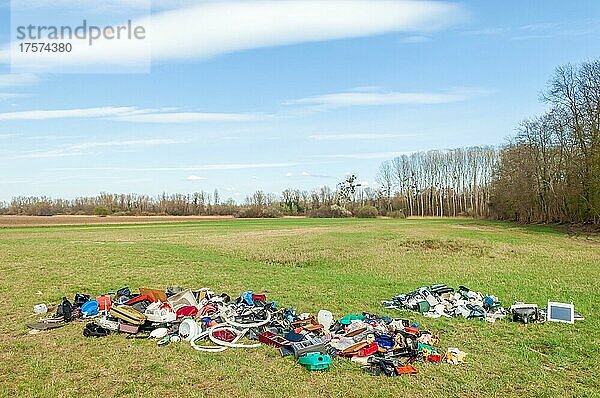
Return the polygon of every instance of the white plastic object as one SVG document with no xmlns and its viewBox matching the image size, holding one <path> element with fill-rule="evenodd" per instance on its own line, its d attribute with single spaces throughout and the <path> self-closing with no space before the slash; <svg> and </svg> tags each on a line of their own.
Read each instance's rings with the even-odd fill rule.
<svg viewBox="0 0 600 398">
<path fill-rule="evenodd" d="M 98 317 L 94 320 L 97 325 L 98 325 L 106 329 L 113 331 L 118 331 L 118 327 L 119 325 L 117 321 L 110 320 L 105 317 Z"/>
<path fill-rule="evenodd" d="M 160 308 L 164 304 L 159 301 L 152 303 L 146 308 L 144 313 L 150 322 L 163 323 L 174 322 L 176 319 L 176 314 L 172 311 L 167 308 Z"/>
<path fill-rule="evenodd" d="M 167 298 L 167 301 L 171 306 L 175 312 L 182 307 L 187 306 L 192 306 L 197 307 L 198 303 L 194 295 L 189 288 L 185 290 L 180 292 L 172 296 Z"/>
<path fill-rule="evenodd" d="M 317 320 L 319 324 L 323 325 L 325 331 L 328 331 L 331 326 L 333 322 L 333 313 L 327 310 L 320 310 L 317 316 Z"/>
<path fill-rule="evenodd" d="M 195 340 L 200 333 L 200 328 L 196 322 L 192 319 L 184 319 L 180 324 L 178 333 L 181 338 L 187 341 L 191 341 Z"/>
<path fill-rule="evenodd" d="M 165 337 L 168 333 L 168 329 L 166 328 L 156 328 L 158 329 L 154 329 L 150 334 L 150 337 L 153 338 L 161 338 Z"/>
<path fill-rule="evenodd" d="M 41 304 L 34 305 L 33 308 L 35 314 L 43 314 L 48 312 L 48 309 L 45 303 L 39 303 Z"/>
</svg>

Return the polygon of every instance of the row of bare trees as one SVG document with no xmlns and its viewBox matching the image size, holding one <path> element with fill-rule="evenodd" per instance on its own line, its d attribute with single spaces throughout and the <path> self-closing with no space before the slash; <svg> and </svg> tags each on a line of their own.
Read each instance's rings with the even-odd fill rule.
<svg viewBox="0 0 600 398">
<path fill-rule="evenodd" d="M 60 214 L 89 215 L 95 214 L 140 215 L 164 214 L 169 215 L 217 215 L 232 214 L 238 207 L 233 200 L 219 202 L 219 194 L 216 190 L 212 195 L 205 192 L 199 192 L 187 195 L 181 194 L 168 195 L 164 194 L 154 197 L 146 195 L 128 194 L 115 194 L 103 193 L 94 197 L 82 197 L 71 200 L 57 199 L 46 197 L 15 197 L 10 202 L 0 206 L 0 213 L 19 215 L 35 215 L 44 216 Z"/>
<path fill-rule="evenodd" d="M 330 206 L 338 202 L 337 192 L 326 185 L 312 191 L 306 191 L 287 189 L 279 196 L 258 191 L 247 197 L 241 205 L 231 198 L 222 201 L 220 193 L 216 189 L 212 194 L 203 191 L 190 194 L 162 194 L 158 196 L 131 194 L 118 194 L 102 193 L 94 197 L 80 197 L 72 200 L 58 199 L 47 197 L 16 197 L 7 203 L 0 203 L 0 214 L 49 216 L 61 214 L 74 215 L 184 215 L 234 215 L 245 209 L 255 209 L 259 215 L 264 209 L 270 209 L 273 215 L 299 215 L 306 214 L 323 206 Z"/>
<path fill-rule="evenodd" d="M 401 210 L 408 216 L 450 216 L 467 215 L 479 217 L 489 216 L 490 184 L 494 169 L 498 166 L 498 150 L 491 147 L 469 147 L 440 151 L 417 152 L 410 155 L 404 155 L 382 163 L 379 168 L 377 178 L 386 199 L 387 210 Z"/>
</svg>

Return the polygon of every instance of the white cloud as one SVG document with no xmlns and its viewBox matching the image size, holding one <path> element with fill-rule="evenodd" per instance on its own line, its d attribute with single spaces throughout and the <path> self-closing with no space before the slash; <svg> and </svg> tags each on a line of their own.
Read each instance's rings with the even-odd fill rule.
<svg viewBox="0 0 600 398">
<path fill-rule="evenodd" d="M 36 74 L 24 73 L 19 74 L 15 73 L 11 73 L 9 74 L 0 74 L 0 87 L 9 87 L 26 86 L 35 84 L 39 82 L 39 78 Z"/>
<path fill-rule="evenodd" d="M 25 94 L 13 93 L 1 93 L 0 91 L 0 101 L 5 100 L 17 98 L 21 98 L 26 96 Z"/>
<path fill-rule="evenodd" d="M 294 174 L 290 172 L 286 173 L 285 176 L 287 177 L 302 178 L 308 177 L 313 178 L 332 178 L 331 176 L 327 175 L 317 174 L 313 174 L 307 171 L 302 171 L 302 172 L 298 174 Z"/>
<path fill-rule="evenodd" d="M 66 168 L 56 168 L 53 170 L 61 170 L 65 171 L 80 170 L 109 171 L 128 171 L 153 172 L 194 171 L 218 171 L 237 170 L 252 169 L 275 168 L 284 168 L 298 165 L 294 162 L 285 162 L 280 163 L 224 163 L 186 166 L 170 167 L 88 167 Z"/>
<path fill-rule="evenodd" d="M 69 118 L 99 118 L 124 114 L 136 111 L 136 108 L 132 107 L 99 107 L 95 108 L 66 109 L 54 110 L 43 110 L 23 111 L 0 113 L 0 120 L 43 120 Z"/>
<path fill-rule="evenodd" d="M 180 123 L 203 122 L 226 122 L 249 121 L 260 119 L 262 117 L 258 114 L 246 113 L 221 113 L 199 112 L 168 112 L 164 113 L 144 113 L 128 115 L 120 115 L 116 117 L 116 120 L 133 122 L 152 123 Z"/>
<path fill-rule="evenodd" d="M 37 75 L 25 73 L 23 74 L 18 74 L 10 73 L 8 74 L 0 74 L 0 88 L 13 88 L 27 86 L 37 83 L 39 79 Z M 26 97 L 26 94 L 11 92 L 0 92 L 0 101 L 17 98 Z M 2 63 L 2 54 L 0 50 L 0 63 Z"/>
<path fill-rule="evenodd" d="M 191 175 L 186 178 L 187 181 L 202 181 L 208 179 L 205 177 L 195 175 Z"/>
<path fill-rule="evenodd" d="M 460 93 L 411 92 L 388 92 L 384 93 L 364 92 L 340 92 L 310 97 L 289 101 L 283 104 L 289 105 L 296 104 L 316 105 L 327 107 L 360 106 L 404 105 L 416 105 L 439 104 L 456 102 L 466 100 L 466 96 Z"/>
<path fill-rule="evenodd" d="M 203 58 L 239 50 L 297 43 L 365 36 L 396 31 L 413 31 L 430 30 L 446 26 L 461 18 L 462 11 L 459 6 L 445 2 L 419 1 L 359 0 L 263 0 L 251 1 L 207 2 L 187 8 L 165 12 L 152 17 L 151 33 L 153 55 L 163 58 L 196 56 Z"/>
<path fill-rule="evenodd" d="M 412 35 L 414 36 L 409 36 L 402 39 L 401 38 L 401 42 L 406 43 L 421 43 L 433 41 L 430 37 L 421 35 Z"/>
<path fill-rule="evenodd" d="M 126 106 L 124 107 L 106 107 L 46 110 L 21 111 L 0 113 L 0 120 L 43 120 L 73 118 L 81 118 L 104 119 L 116 121 L 148 123 L 181 123 L 204 122 L 225 122 L 248 121 L 260 119 L 264 115 L 249 113 L 197 112 L 168 112 L 163 109 L 146 109 Z"/>
<path fill-rule="evenodd" d="M 6 48 L 0 48 L 0 64 L 9 64 L 10 62 L 10 50 L 7 46 Z"/>
<path fill-rule="evenodd" d="M 17 159 L 22 158 L 53 158 L 60 157 L 81 156 L 89 153 L 91 149 L 114 147 L 127 147 L 131 148 L 136 147 L 152 146 L 169 145 L 183 143 L 184 141 L 169 139 L 146 139 L 144 140 L 130 140 L 116 141 L 94 142 L 87 142 L 76 144 L 62 146 L 54 149 L 46 150 L 38 150 L 26 151 L 11 158 Z"/>
<path fill-rule="evenodd" d="M 412 137 L 419 136 L 416 134 L 398 134 L 376 133 L 350 133 L 346 134 L 328 134 L 312 135 L 307 138 L 317 141 L 331 141 L 354 140 L 374 140 L 391 138 Z"/>
<path fill-rule="evenodd" d="M 188 7 L 153 13 L 152 17 L 135 19 L 132 24 L 147 27 L 153 60 L 184 59 L 204 59 L 238 51 L 276 46 L 368 36 L 396 32 L 425 32 L 443 28 L 462 20 L 465 15 L 462 5 L 441 1 L 342 0 L 275 0 L 241 1 L 203 1 Z M 117 40 L 97 40 L 93 47 L 80 45 L 81 51 L 71 53 L 68 57 L 44 58 L 56 66 L 66 62 L 73 65 L 124 64 L 133 64 L 145 52 L 134 49 L 129 41 Z M 8 58 L 1 53 L 0 58 Z"/>
<path fill-rule="evenodd" d="M 393 158 L 399 156 L 412 154 L 414 152 L 402 152 L 404 151 L 393 152 L 376 152 L 362 153 L 340 154 L 327 155 L 323 156 L 327 158 L 348 159 L 378 159 Z"/>
<path fill-rule="evenodd" d="M 600 21 L 596 19 L 575 22 L 571 21 L 551 22 L 546 22 L 516 26 L 494 27 L 488 27 L 464 32 L 468 35 L 483 36 L 503 36 L 511 40 L 516 41 L 539 39 L 547 39 L 557 37 L 574 36 L 578 36 L 596 34 L 600 28 Z"/>
</svg>

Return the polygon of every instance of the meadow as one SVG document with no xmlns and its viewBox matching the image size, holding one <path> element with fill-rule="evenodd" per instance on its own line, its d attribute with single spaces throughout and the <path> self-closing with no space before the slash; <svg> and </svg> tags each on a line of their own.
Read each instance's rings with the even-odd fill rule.
<svg viewBox="0 0 600 398">
<path fill-rule="evenodd" d="M 55 397 L 164 397 L 187 396 L 318 397 L 487 396 L 598 396 L 599 353 L 600 237 L 570 236 L 555 228 L 463 219 L 277 219 L 273 220 L 229 220 L 140 224 L 0 227 L 0 396 Z M 289 357 L 282 358 L 274 348 L 231 349 L 219 354 L 195 352 L 186 342 L 158 348 L 154 341 L 127 339 L 121 334 L 93 340 L 82 336 L 83 323 L 77 322 L 49 332 L 30 336 L 25 325 L 35 320 L 31 306 L 38 303 L 56 303 L 65 295 L 71 299 L 77 291 L 95 295 L 127 285 L 132 288 L 173 286 L 208 287 L 235 297 L 247 290 L 265 294 L 281 307 L 294 307 L 302 313 L 330 309 L 337 317 L 364 311 L 411 319 L 440 335 L 442 347 L 457 347 L 468 353 L 467 362 L 460 366 L 418 364 L 418 375 L 392 378 L 370 376 L 346 359 L 338 358 L 326 372 L 308 372 Z M 477 320 L 425 318 L 417 314 L 383 309 L 380 302 L 402 292 L 439 282 L 497 295 L 507 307 L 516 300 L 545 306 L 548 300 L 572 302 L 585 319 L 573 325 L 552 323 L 526 325 L 502 321 L 491 324 Z"/>
</svg>

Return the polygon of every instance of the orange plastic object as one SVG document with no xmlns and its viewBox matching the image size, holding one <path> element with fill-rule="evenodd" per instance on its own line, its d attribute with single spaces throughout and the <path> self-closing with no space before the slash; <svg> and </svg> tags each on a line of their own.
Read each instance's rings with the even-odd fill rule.
<svg viewBox="0 0 600 398">
<path fill-rule="evenodd" d="M 418 373 L 418 369 L 413 366 L 409 364 L 406 365 L 397 367 L 396 370 L 399 375 L 406 374 L 414 374 Z"/>
</svg>

